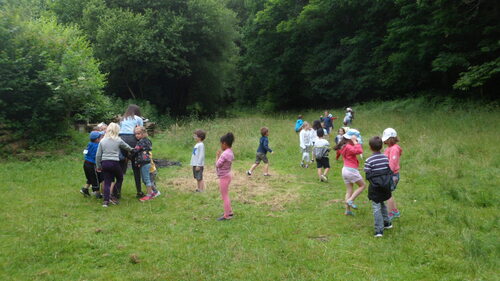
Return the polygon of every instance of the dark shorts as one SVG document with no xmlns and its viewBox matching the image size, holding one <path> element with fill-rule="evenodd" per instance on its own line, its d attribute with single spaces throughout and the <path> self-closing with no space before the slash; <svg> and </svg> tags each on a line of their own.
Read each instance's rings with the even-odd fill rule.
<svg viewBox="0 0 500 281">
<path fill-rule="evenodd" d="M 329 158 L 327 157 L 322 157 L 324 158 L 316 159 L 317 164 L 317 168 L 330 168 Z"/>
<path fill-rule="evenodd" d="M 256 157 L 255 163 L 258 164 L 260 164 L 261 161 L 265 163 L 266 165 L 269 162 L 266 154 L 264 153 L 257 152 Z"/>
<path fill-rule="evenodd" d="M 96 165 L 93 163 L 86 161 L 84 161 L 83 169 L 87 180 L 86 183 L 92 186 L 94 190 L 95 189 L 98 189 L 99 183 L 103 182 L 103 178 L 102 173 L 96 171 Z"/>
<path fill-rule="evenodd" d="M 202 166 L 200 166 L 200 170 L 198 171 L 196 171 L 197 166 L 193 166 L 193 177 L 198 181 L 199 181 L 203 180 L 203 175 L 204 167 Z"/>
<path fill-rule="evenodd" d="M 400 179 L 400 177 L 399 173 L 395 174 L 393 176 L 393 184 L 391 186 L 391 191 L 395 191 Z"/>
</svg>

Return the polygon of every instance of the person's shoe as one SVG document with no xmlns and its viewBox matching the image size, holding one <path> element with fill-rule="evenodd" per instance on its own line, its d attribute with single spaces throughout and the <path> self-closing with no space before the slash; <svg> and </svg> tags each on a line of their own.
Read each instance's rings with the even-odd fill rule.
<svg viewBox="0 0 500 281">
<path fill-rule="evenodd" d="M 136 194 L 136 198 L 142 199 L 141 198 L 145 197 L 145 194 L 143 192 L 139 192 Z"/>
<path fill-rule="evenodd" d="M 217 221 L 224 221 L 229 220 L 233 217 L 231 216 L 230 216 L 227 218 L 223 216 L 222 216 L 218 218 L 217 217 Z"/>
<path fill-rule="evenodd" d="M 252 174 L 248 169 L 246 173 L 248 176 L 251 176 Z"/>
<path fill-rule="evenodd" d="M 96 192 L 95 194 L 95 198 L 98 199 L 102 199 L 103 197 L 103 196 L 100 192 Z"/>
<path fill-rule="evenodd" d="M 321 182 L 327 182 L 328 180 L 328 179 L 325 175 L 321 175 L 320 178 Z"/>
<path fill-rule="evenodd" d="M 153 192 L 153 198 L 155 198 L 161 195 L 160 191 L 158 190 L 154 191 Z"/>
<path fill-rule="evenodd" d="M 308 168 L 310 166 L 307 164 L 306 163 L 305 168 Z"/>
<path fill-rule="evenodd" d="M 104 201 L 102 205 L 102 207 L 106 207 L 106 209 L 109 205 L 109 202 L 108 201 Z"/>
<path fill-rule="evenodd" d="M 119 203 L 119 199 L 118 199 L 115 197 L 111 197 L 110 199 L 110 203 L 114 205 L 118 205 Z"/>
<path fill-rule="evenodd" d="M 383 237 L 383 232 L 375 232 L 374 238 L 375 237 Z"/>
<path fill-rule="evenodd" d="M 154 198 L 152 195 L 147 195 L 139 199 L 142 203 L 143 202 L 150 200 Z"/>
<path fill-rule="evenodd" d="M 262 175 L 269 177 L 270 176 L 271 176 L 269 173 L 266 173 Z"/>
<path fill-rule="evenodd" d="M 84 187 L 82 187 L 80 191 L 81 194 L 85 197 L 90 197 L 89 189 Z"/>
<path fill-rule="evenodd" d="M 398 211 L 391 211 L 391 213 L 393 216 L 393 218 L 399 218 L 400 216 L 400 212 Z"/>
<path fill-rule="evenodd" d="M 356 206 L 352 200 L 351 200 L 347 202 L 347 205 L 354 209 L 357 209 L 357 204 Z"/>
<path fill-rule="evenodd" d="M 306 166 L 304 165 L 306 164 L 302 163 L 299 165 L 303 168 Z"/>
<path fill-rule="evenodd" d="M 195 190 L 196 193 L 200 193 L 204 192 L 204 190 L 198 189 Z"/>
<path fill-rule="evenodd" d="M 231 218 L 235 215 L 233 213 L 228 215 L 230 216 L 228 217 L 232 217 Z M 221 216 L 222 217 L 225 215 L 222 213 Z"/>
<path fill-rule="evenodd" d="M 351 211 L 345 211 L 344 215 L 345 214 L 347 216 L 354 216 L 354 213 Z"/>
<path fill-rule="evenodd" d="M 384 225 L 384 229 L 389 229 L 393 228 L 393 226 L 391 222 L 385 222 Z"/>
<path fill-rule="evenodd" d="M 394 214 L 391 212 L 393 211 L 389 212 L 388 216 L 390 223 L 394 218 Z"/>
</svg>

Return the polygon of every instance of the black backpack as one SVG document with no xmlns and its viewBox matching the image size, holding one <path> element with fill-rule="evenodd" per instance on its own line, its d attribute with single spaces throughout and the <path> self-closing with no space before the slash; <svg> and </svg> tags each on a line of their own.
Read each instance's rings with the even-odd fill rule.
<svg viewBox="0 0 500 281">
<path fill-rule="evenodd" d="M 373 201 L 377 203 L 383 202 L 389 199 L 392 195 L 391 191 L 391 187 L 393 184 L 393 172 L 388 168 L 383 170 L 367 173 L 366 177 L 370 184 L 368 190 L 368 198 Z"/>
</svg>

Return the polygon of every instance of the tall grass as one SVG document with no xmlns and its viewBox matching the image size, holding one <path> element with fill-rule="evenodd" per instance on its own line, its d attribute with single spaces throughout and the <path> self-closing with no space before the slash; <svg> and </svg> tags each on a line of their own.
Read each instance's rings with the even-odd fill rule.
<svg viewBox="0 0 500 281">
<path fill-rule="evenodd" d="M 0 229 L 0 280 L 344 280 L 496 280 L 500 253 L 498 215 L 500 160 L 498 150 L 500 112 L 494 105 L 482 110 L 459 105 L 432 105 L 425 99 L 358 105 L 353 127 L 359 128 L 365 139 L 380 134 L 387 126 L 398 130 L 403 150 L 401 180 L 395 195 L 403 216 L 379 240 L 373 238 L 373 219 L 366 192 L 361 195 L 356 216 L 347 218 L 342 214 L 345 189 L 340 174 L 342 164 L 331 159 L 332 167 L 329 184 L 318 182 L 315 168 L 301 169 L 297 135 L 293 130 L 297 112 L 264 115 L 244 113 L 234 117 L 200 121 L 193 119 L 174 125 L 153 139 L 155 157 L 181 161 L 184 166 L 160 169 L 159 184 L 163 196 L 145 204 L 135 201 L 131 174 L 126 176 L 122 204 L 104 209 L 93 199 L 81 198 L 77 191 L 84 181 L 80 147 L 67 155 L 35 159 L 30 162 L 11 160 L 0 163 L 3 223 Z M 214 220 L 223 211 L 213 172 L 213 164 L 220 136 L 231 130 L 237 137 L 233 148 L 236 157 L 231 195 L 236 216 L 232 221 L 220 223 Z M 206 142 L 208 192 L 194 195 L 195 184 L 188 165 L 193 144 L 192 132 L 198 128 L 208 131 Z M 270 128 L 270 146 L 277 152 L 270 156 L 272 178 L 264 178 L 260 169 L 249 179 L 244 174 L 254 160 L 262 125 Z M 307 121 L 318 119 L 320 112 L 301 112 Z M 336 109 L 334 115 L 343 117 L 343 110 Z M 365 157 L 370 154 L 365 143 Z"/>
</svg>

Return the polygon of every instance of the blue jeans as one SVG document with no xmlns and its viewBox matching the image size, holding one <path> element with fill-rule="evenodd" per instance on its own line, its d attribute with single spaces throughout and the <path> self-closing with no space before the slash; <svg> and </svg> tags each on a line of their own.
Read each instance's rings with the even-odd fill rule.
<svg viewBox="0 0 500 281">
<path fill-rule="evenodd" d="M 151 181 L 150 174 L 149 169 L 150 171 L 151 164 L 146 164 L 142 166 L 141 165 L 140 172 L 141 170 L 141 175 L 143 183 L 148 187 L 154 186 L 153 185 Z"/>
<path fill-rule="evenodd" d="M 374 218 L 375 228 L 375 232 L 383 232 L 384 228 L 384 224 L 388 224 L 390 221 L 388 215 L 387 207 L 385 206 L 384 202 L 377 203 L 372 201 L 372 206 Z"/>
</svg>

